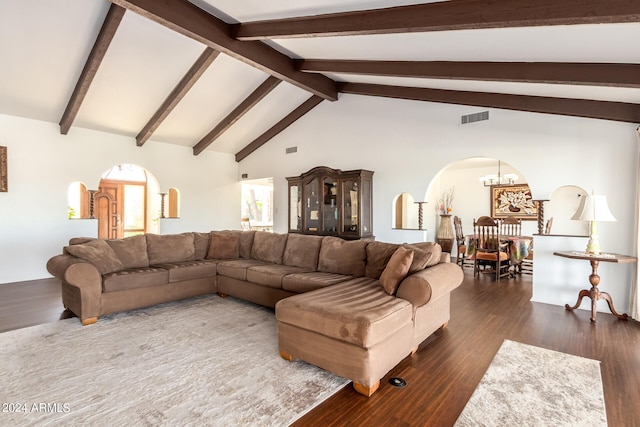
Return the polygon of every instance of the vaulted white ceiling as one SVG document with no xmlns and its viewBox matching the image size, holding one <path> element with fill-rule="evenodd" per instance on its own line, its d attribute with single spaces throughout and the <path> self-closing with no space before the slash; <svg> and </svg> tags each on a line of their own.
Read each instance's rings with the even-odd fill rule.
<svg viewBox="0 0 640 427">
<path fill-rule="evenodd" d="M 523 26 L 509 27 L 503 24 L 495 28 L 290 38 L 269 37 L 260 41 L 241 41 L 237 43 L 264 43 L 293 59 L 326 60 L 531 62 L 607 63 L 640 65 L 640 6 L 638 1 L 628 1 L 628 22 Z M 0 8 L 0 113 L 60 123 L 73 92 L 112 3 L 106 0 L 1 0 Z M 127 8 L 70 126 L 100 130 L 133 137 L 131 143 L 208 46 L 140 13 L 134 8 L 152 4 L 155 0 L 113 1 Z M 148 144 L 158 141 L 193 147 L 259 87 L 273 73 L 260 69 L 240 58 L 221 53 L 151 134 Z M 356 74 L 337 71 L 322 71 L 333 81 L 475 92 L 605 101 L 636 104 L 628 122 L 640 116 L 640 76 L 634 82 L 620 85 L 615 76 L 609 76 L 611 84 L 573 82 L 559 83 L 447 77 L 430 78 Z M 324 0 L 191 0 L 192 4 L 228 24 L 429 3 L 424 1 Z M 234 119 L 206 149 L 235 154 L 260 137 L 313 95 L 305 86 L 286 81 L 279 84 L 244 114 Z M 483 0 L 450 0 L 446 3 L 474 6 Z M 571 0 L 586 5 L 599 3 L 594 0 Z M 555 3 L 550 0 L 530 0 L 529 4 Z M 624 2 L 615 0 L 614 9 Z M 187 1 L 172 0 L 176 5 Z"/>
</svg>

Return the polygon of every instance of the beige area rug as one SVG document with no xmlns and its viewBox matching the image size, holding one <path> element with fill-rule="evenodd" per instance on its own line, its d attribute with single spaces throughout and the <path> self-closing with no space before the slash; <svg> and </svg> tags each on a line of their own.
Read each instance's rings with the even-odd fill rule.
<svg viewBox="0 0 640 427">
<path fill-rule="evenodd" d="M 224 299 L 213 295 L 100 318 L 96 325 L 82 327 L 76 318 L 0 334 L 0 426 L 47 425 L 86 426 L 190 425 L 195 426 L 287 426 L 347 384 L 348 380 L 301 361 L 290 363 L 282 359 L 278 354 L 276 321 L 272 310 L 231 298 Z"/>
<path fill-rule="evenodd" d="M 505 340 L 457 421 L 455 426 L 578 426 L 582 427 L 607 425 L 599 360 L 598 361 L 511 341 Z"/>
</svg>

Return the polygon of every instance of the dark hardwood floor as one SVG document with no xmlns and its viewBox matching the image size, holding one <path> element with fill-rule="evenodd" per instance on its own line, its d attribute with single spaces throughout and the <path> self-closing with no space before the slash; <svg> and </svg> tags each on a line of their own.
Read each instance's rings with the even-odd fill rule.
<svg viewBox="0 0 640 427">
<path fill-rule="evenodd" d="M 503 340 L 507 339 L 593 359 L 600 360 L 606 408 L 609 426 L 640 426 L 640 323 L 633 320 L 623 321 L 606 312 L 598 313 L 596 325 L 589 322 L 590 312 L 583 310 L 568 312 L 563 307 L 530 302 L 532 291 L 531 276 L 523 276 L 497 283 L 486 275 L 475 281 L 470 270 L 465 270 L 465 282 L 452 293 L 451 319 L 447 328 L 429 337 L 414 355 L 406 358 L 383 379 L 380 389 L 370 398 L 357 394 L 349 385 L 296 422 L 294 426 L 358 426 L 362 425 L 425 426 L 449 426 L 453 424 L 485 372 Z M 59 282 L 55 278 L 0 285 L 0 332 L 58 320 L 68 316 L 61 306 Z M 388 382 L 389 377 L 403 377 L 409 384 L 403 388 L 392 387 Z"/>
</svg>

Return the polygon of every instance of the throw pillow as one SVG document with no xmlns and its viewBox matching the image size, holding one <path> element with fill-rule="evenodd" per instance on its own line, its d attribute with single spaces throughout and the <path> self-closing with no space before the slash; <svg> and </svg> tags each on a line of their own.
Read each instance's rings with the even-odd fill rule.
<svg viewBox="0 0 640 427">
<path fill-rule="evenodd" d="M 431 258 L 432 260 L 433 253 L 419 248 L 413 245 L 405 244 L 402 245 L 402 246 L 413 251 L 414 253 L 413 260 L 410 268 L 408 274 L 409 275 L 421 270 L 425 269 L 429 265 Z"/>
<path fill-rule="evenodd" d="M 206 259 L 235 259 L 239 258 L 240 231 L 211 231 L 210 244 Z"/>
<path fill-rule="evenodd" d="M 416 248 L 432 253 L 431 257 L 427 263 L 426 268 L 437 264 L 440 262 L 442 254 L 442 250 L 441 246 L 437 243 L 433 242 L 418 242 L 414 243 L 406 244 L 412 248 Z"/>
<path fill-rule="evenodd" d="M 102 239 L 96 239 L 83 244 L 69 245 L 64 248 L 67 253 L 89 262 L 95 266 L 101 274 L 107 274 L 113 272 L 118 271 L 123 269 L 123 265 L 113 249 Z"/>
<path fill-rule="evenodd" d="M 403 279 L 406 277 L 413 260 L 414 255 L 414 251 L 405 247 L 400 246 L 391 257 L 387 265 L 381 275 L 379 281 L 389 295 L 394 295 Z"/>
</svg>

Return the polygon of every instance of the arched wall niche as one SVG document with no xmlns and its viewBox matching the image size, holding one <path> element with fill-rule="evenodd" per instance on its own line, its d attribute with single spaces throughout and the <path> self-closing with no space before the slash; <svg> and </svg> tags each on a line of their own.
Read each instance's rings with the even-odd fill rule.
<svg viewBox="0 0 640 427">
<path fill-rule="evenodd" d="M 96 185 L 91 187 L 81 182 L 74 182 L 69 185 L 68 192 L 68 210 L 67 214 L 70 219 L 89 219 L 93 217 L 98 219 L 98 237 L 110 238 L 125 237 L 136 234 L 145 233 L 160 233 L 161 224 L 159 220 L 162 216 L 161 208 L 162 200 L 159 182 L 152 173 L 141 166 L 130 164 L 119 164 L 103 172 L 97 180 Z M 168 203 L 169 217 L 178 218 L 180 209 L 179 190 L 173 187 L 165 194 L 169 196 L 164 203 Z"/>
<path fill-rule="evenodd" d="M 411 230 L 418 229 L 419 226 L 418 221 L 418 206 L 415 201 L 413 196 L 410 193 L 404 192 L 394 197 L 392 216 L 394 229 L 404 229 Z"/>
</svg>

